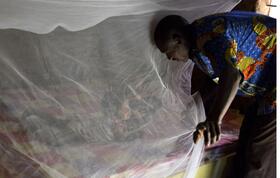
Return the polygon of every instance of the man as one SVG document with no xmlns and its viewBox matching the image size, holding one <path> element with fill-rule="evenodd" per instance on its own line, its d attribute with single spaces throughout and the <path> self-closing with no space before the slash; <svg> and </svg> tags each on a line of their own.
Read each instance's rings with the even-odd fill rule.
<svg viewBox="0 0 280 178">
<path fill-rule="evenodd" d="M 270 178 L 275 177 L 275 171 L 276 123 L 276 118 L 275 114 L 276 106 L 275 102 L 276 88 L 276 20 L 270 17 L 253 13 L 243 12 L 231 12 L 229 13 L 217 14 L 201 18 L 190 24 L 182 17 L 175 15 L 171 15 L 162 19 L 157 26 L 154 34 L 155 42 L 160 51 L 166 54 L 169 59 L 174 60 L 185 61 L 191 58 L 196 65 L 195 71 L 199 74 L 201 71 L 211 78 L 216 80 L 218 84 L 212 91 L 215 91 L 211 105 L 206 111 L 206 121 L 198 124 L 197 129 L 194 133 L 194 141 L 197 142 L 201 137 L 205 137 L 205 144 L 208 145 L 219 140 L 220 130 L 220 125 L 225 114 L 236 95 L 247 97 L 254 97 L 255 101 L 248 109 L 245 120 L 242 126 L 240 136 L 240 149 L 238 152 L 238 157 L 243 160 L 239 165 L 238 170 L 239 177 L 262 178 Z"/>
</svg>

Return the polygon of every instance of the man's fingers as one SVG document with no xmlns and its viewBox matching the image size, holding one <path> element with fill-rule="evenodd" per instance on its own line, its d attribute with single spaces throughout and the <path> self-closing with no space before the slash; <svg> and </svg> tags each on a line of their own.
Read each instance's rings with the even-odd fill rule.
<svg viewBox="0 0 280 178">
<path fill-rule="evenodd" d="M 217 136 L 216 137 L 216 141 L 219 141 L 220 139 L 220 134 L 221 132 L 219 124 L 218 126 L 217 124 L 215 128 Z"/>
<path fill-rule="evenodd" d="M 203 136 L 204 130 L 206 130 L 206 128 L 204 124 L 205 123 L 199 123 L 196 128 L 196 130 L 193 134 L 193 138 L 195 145 Z"/>
<path fill-rule="evenodd" d="M 207 129 L 207 127 L 205 123 L 199 123 L 196 128 L 196 130 L 203 130 L 203 131 Z"/>
<path fill-rule="evenodd" d="M 204 135 L 204 141 L 206 146 L 208 146 L 216 142 L 220 139 L 220 131 L 221 133 L 220 127 L 219 125 L 213 122 L 202 122 L 197 125 L 196 130 L 193 135 L 194 144 L 195 143 L 197 143 Z"/>
<path fill-rule="evenodd" d="M 209 130 L 211 134 L 211 144 L 215 143 L 216 141 L 217 134 L 216 133 L 216 128 L 215 124 L 211 122 L 210 124 L 209 122 Z"/>
<path fill-rule="evenodd" d="M 195 131 L 193 135 L 193 139 L 195 144 L 203 137 L 204 132 L 206 129 L 206 127 L 204 125 L 200 124 L 197 126 L 197 130 Z"/>
<path fill-rule="evenodd" d="M 205 140 L 205 145 L 208 146 L 210 142 L 211 138 L 211 133 L 209 131 L 209 125 L 207 124 L 205 124 L 206 128 L 204 131 L 204 140 L 205 138 L 204 142 Z"/>
<path fill-rule="evenodd" d="M 193 135 L 193 139 L 195 144 L 201 139 L 203 135 L 201 131 L 200 130 L 196 130 L 198 131 L 195 131 Z"/>
<path fill-rule="evenodd" d="M 195 144 L 196 144 L 199 139 L 199 134 L 198 136 L 199 132 L 195 131 L 193 134 L 193 140 Z"/>
</svg>

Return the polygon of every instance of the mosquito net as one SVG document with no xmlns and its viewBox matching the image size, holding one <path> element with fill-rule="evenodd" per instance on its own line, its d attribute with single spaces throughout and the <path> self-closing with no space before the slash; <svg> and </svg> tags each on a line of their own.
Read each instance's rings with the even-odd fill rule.
<svg viewBox="0 0 280 178">
<path fill-rule="evenodd" d="M 112 0 L 108 1 L 94 0 L 83 1 L 49 0 L 1 0 L 0 5 L 0 150 L 0 172 L 8 177 L 21 177 L 86 178 L 121 177 L 150 178 L 167 177 L 179 171 L 185 171 L 185 177 L 193 178 L 203 153 L 203 140 L 195 145 L 192 140 L 192 133 L 198 123 L 205 120 L 203 104 L 198 93 L 194 95 L 190 95 L 192 69 L 194 64 L 190 61 L 186 63 L 170 61 L 155 48 L 152 41 L 152 32 L 159 19 L 168 14 L 180 14 L 191 22 L 195 19 L 213 13 L 228 11 L 238 2 L 234 0 L 198 0 L 194 1 L 184 0 Z"/>
</svg>

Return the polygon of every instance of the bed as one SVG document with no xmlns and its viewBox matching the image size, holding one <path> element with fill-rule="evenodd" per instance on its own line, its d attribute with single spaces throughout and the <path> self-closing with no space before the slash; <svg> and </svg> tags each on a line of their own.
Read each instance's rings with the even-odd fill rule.
<svg viewBox="0 0 280 178">
<path fill-rule="evenodd" d="M 1 177 L 9 178 L 22 177 L 60 177 L 79 178 L 92 176 L 117 178 L 126 177 L 154 177 L 172 175 L 185 171 L 190 156 L 189 152 L 192 145 L 191 133 L 184 129 L 184 120 L 179 119 L 166 123 L 170 116 L 160 119 L 153 119 L 148 117 L 155 117 L 161 109 L 167 108 L 154 92 L 149 96 L 141 95 L 141 99 L 132 96 L 125 99 L 121 102 L 110 93 L 106 92 L 100 102 L 96 102 L 79 87 L 73 87 L 73 85 L 67 85 L 59 86 L 55 85 L 46 87 L 38 92 L 45 92 L 35 98 L 37 92 L 24 89 L 6 89 L 1 91 L 0 137 L 1 151 L 0 168 Z M 226 115 L 225 121 L 222 126 L 222 136 L 219 142 L 206 149 L 200 165 L 219 160 L 225 156 L 234 154 L 239 129 L 241 121 L 241 117 L 238 113 L 231 111 Z M 141 117 L 133 117 L 129 110 L 138 111 L 143 113 Z M 144 101 L 158 107 L 150 108 L 141 102 Z M 102 84 L 93 83 L 89 84 L 103 88 Z M 191 65 L 185 64 L 185 70 L 189 69 Z M 185 124 L 186 129 L 194 130 L 194 126 L 190 128 Z M 197 93 L 198 103 L 202 104 Z M 188 91 L 183 83 L 184 91 Z M 105 117 L 112 118 L 103 121 Z M 188 117 L 186 121 L 192 121 Z M 54 104 L 55 101 L 61 105 Z"/>
<path fill-rule="evenodd" d="M 171 175 L 184 171 L 185 167 L 184 158 L 188 142 L 184 142 L 184 137 L 177 139 L 176 144 L 165 157 L 158 158 L 151 152 L 154 158 L 148 158 L 152 164 L 134 164 L 133 168 L 130 164 L 123 163 L 119 157 L 125 156 L 127 151 L 123 145 L 103 143 L 98 145 L 91 142 L 86 143 L 81 140 L 88 140 L 82 137 L 92 138 L 90 133 L 81 133 L 76 135 L 67 130 L 67 127 L 62 126 L 67 123 L 45 123 L 41 126 L 36 124 L 36 120 L 47 118 L 46 122 L 51 118 L 54 119 L 50 122 L 58 122 L 54 117 L 61 114 L 58 110 L 47 105 L 38 104 L 45 101 L 33 100 L 38 105 L 42 106 L 39 114 L 31 111 L 24 113 L 22 118 L 26 121 L 19 121 L 18 118 L 11 116 L 7 106 L 1 104 L 1 115 L 0 120 L 1 124 L 0 135 L 1 152 L 0 167 L 0 176 L 5 178 L 26 177 L 87 177 L 95 173 L 102 168 L 97 166 L 108 166 L 112 160 L 120 159 L 119 165 L 123 165 L 112 171 L 106 171 L 108 175 L 102 175 L 102 177 L 110 177 L 114 178 L 143 176 L 150 177 L 147 173 L 157 171 L 167 170 L 175 165 L 179 166 L 176 170 L 172 171 Z M 219 142 L 206 149 L 200 166 L 219 160 L 226 156 L 234 156 L 241 116 L 237 113 L 230 110 L 222 126 L 222 136 Z M 17 102 L 19 105 L 24 106 L 20 101 L 17 91 L 4 93 L 15 99 L 11 102 Z M 62 92 L 68 97 L 73 98 L 77 97 L 76 92 L 65 89 Z M 53 135 L 48 135 L 50 129 L 56 129 L 61 131 L 61 133 L 53 133 Z M 132 156 L 130 161 L 134 163 L 139 161 L 138 157 Z M 68 134 L 67 140 L 58 140 L 65 137 L 59 134 Z M 79 132 L 78 128 L 74 128 L 71 132 Z M 79 126 L 79 124 L 72 123 L 72 125 Z M 77 153 L 76 151 L 80 152 L 82 149 L 83 153 Z M 71 152 L 71 155 L 63 153 Z M 86 132 L 85 126 L 82 131 Z M 33 134 L 27 133 L 32 131 Z M 160 151 L 156 149 L 152 151 Z M 182 162 L 181 166 L 178 162 Z M 86 105 L 86 99 L 84 104 Z M 63 148 L 60 144 L 63 144 Z"/>
</svg>

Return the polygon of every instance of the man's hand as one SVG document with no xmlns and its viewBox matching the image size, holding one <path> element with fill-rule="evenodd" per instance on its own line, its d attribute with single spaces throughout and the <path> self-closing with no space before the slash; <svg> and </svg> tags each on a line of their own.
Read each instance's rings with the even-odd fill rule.
<svg viewBox="0 0 280 178">
<path fill-rule="evenodd" d="M 196 143 L 203 137 L 204 137 L 205 145 L 208 146 L 216 142 L 220 139 L 220 135 L 221 131 L 220 125 L 218 122 L 214 121 L 206 121 L 198 124 L 196 130 L 193 135 L 194 144 L 195 143 Z"/>
<path fill-rule="evenodd" d="M 199 123 L 193 135 L 194 142 L 197 143 L 197 142 L 200 138 L 204 137 L 205 141 L 205 145 L 207 146 L 214 143 L 219 140 L 220 134 L 220 127 L 219 122 L 220 124 L 224 116 L 236 94 L 242 77 L 238 69 L 235 68 L 232 64 L 228 63 L 227 64 L 221 74 L 220 74 L 218 87 L 213 102 L 212 106 L 208 112 L 209 113 L 206 113 L 207 118 L 205 122 Z"/>
</svg>

